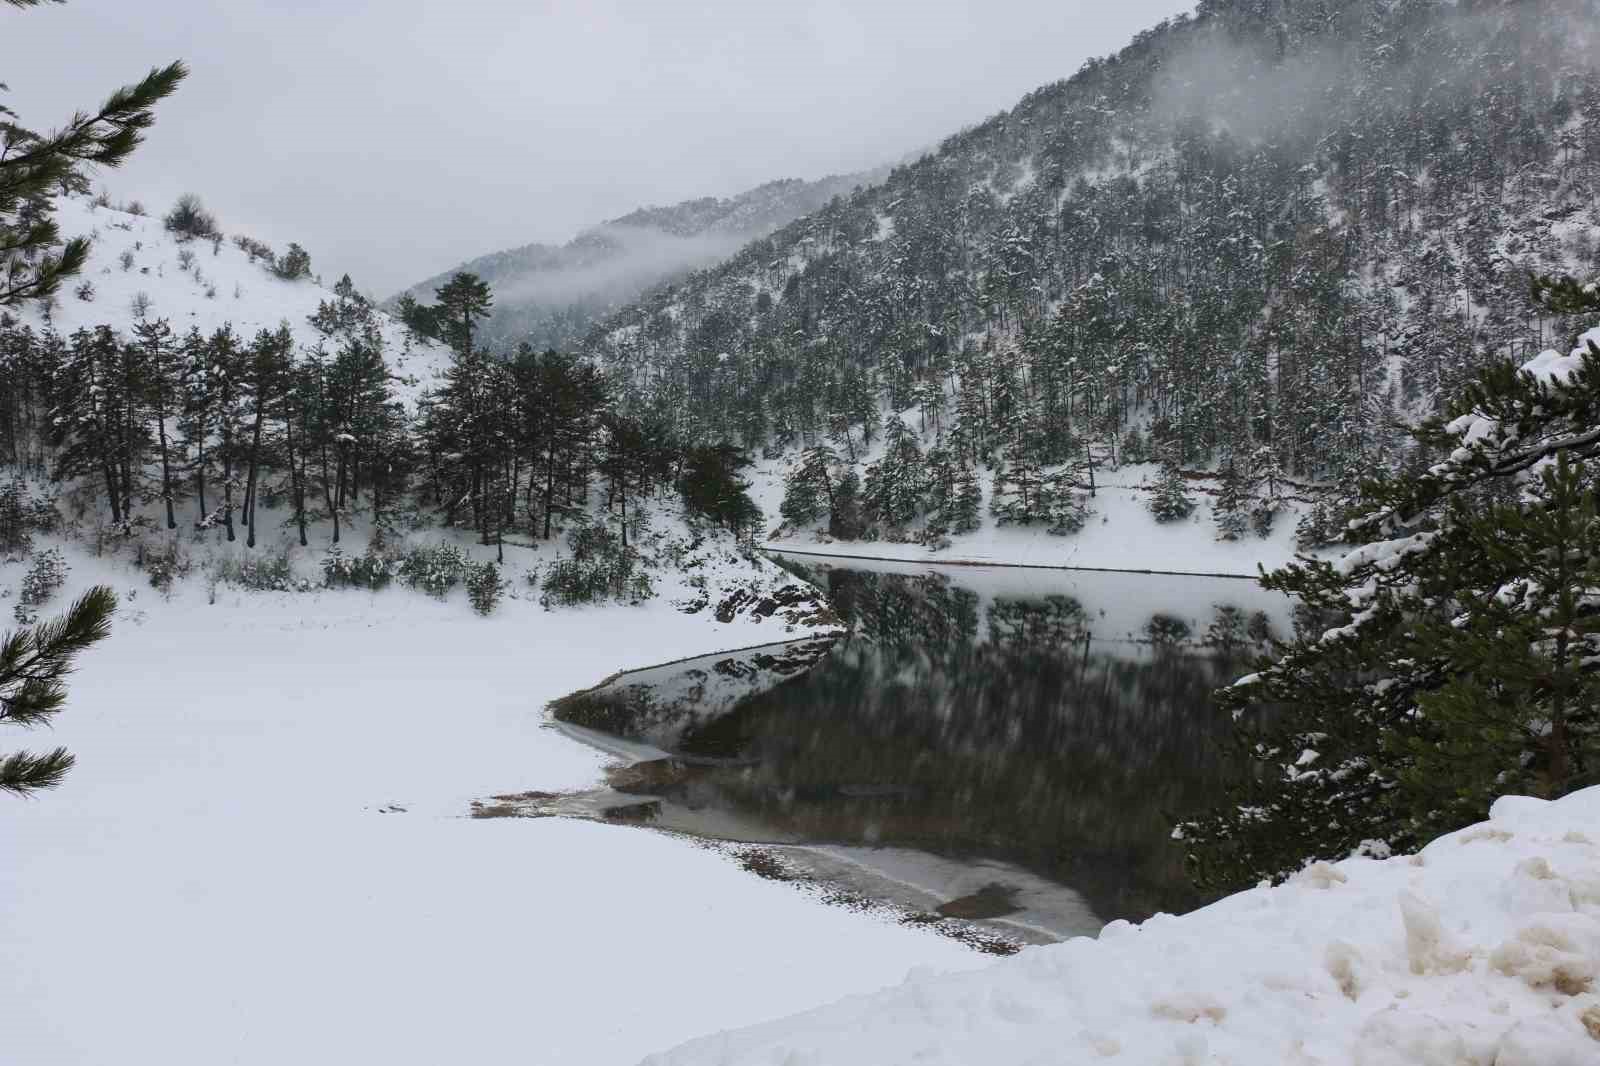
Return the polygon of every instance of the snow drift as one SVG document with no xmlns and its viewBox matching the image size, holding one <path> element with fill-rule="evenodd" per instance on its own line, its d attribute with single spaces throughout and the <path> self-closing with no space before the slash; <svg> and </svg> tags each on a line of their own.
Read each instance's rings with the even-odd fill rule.
<svg viewBox="0 0 1600 1066">
<path fill-rule="evenodd" d="M 1113 921 L 1098 936 L 1033 949 L 984 970 L 955 974 L 915 971 L 898 987 L 751 1028 L 703 1038 L 645 1060 L 647 1066 L 974 1064 L 996 1066 L 1096 1062 L 1335 1066 L 1596 1066 L 1600 1050 L 1600 786 L 1551 802 L 1509 795 L 1495 802 L 1488 821 L 1438 839 L 1414 855 L 1313 864 L 1283 886 L 1254 888 L 1182 917 L 1160 915 L 1138 926 Z"/>
</svg>

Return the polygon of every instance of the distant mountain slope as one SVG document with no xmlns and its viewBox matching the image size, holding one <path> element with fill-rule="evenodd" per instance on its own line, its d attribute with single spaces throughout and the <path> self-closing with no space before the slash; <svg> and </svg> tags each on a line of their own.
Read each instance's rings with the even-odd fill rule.
<svg viewBox="0 0 1600 1066">
<path fill-rule="evenodd" d="M 1115 55 L 1028 95 L 1014 109 L 948 138 L 937 151 L 747 247 L 731 260 L 613 314 L 587 348 L 633 384 L 634 402 L 684 434 L 763 447 L 776 458 L 824 444 L 811 489 L 835 535 L 930 538 L 971 527 L 974 476 L 996 520 L 1069 534 L 1083 523 L 1092 467 L 1145 457 L 1272 481 L 1277 470 L 1329 489 L 1410 460 L 1400 426 L 1436 409 L 1478 365 L 1564 343 L 1589 321 L 1543 314 L 1528 296 L 1531 271 L 1600 272 L 1600 5 L 1593 0 L 1202 0 L 1195 14 L 1160 23 Z M 1307 528 L 1312 541 L 1337 526 L 1327 508 Z M 896 441 L 892 457 L 872 446 L 882 437 Z"/>
<path fill-rule="evenodd" d="M 531 244 L 482 256 L 412 286 L 403 293 L 431 303 L 435 289 L 461 270 L 475 273 L 493 286 L 496 304 L 483 330 L 487 340 L 509 348 L 525 340 L 537 349 L 574 347 L 599 318 L 634 299 L 653 286 L 723 260 L 748 243 L 884 175 L 887 171 L 828 177 L 816 181 L 776 180 L 727 199 L 706 197 L 664 207 L 645 207 L 586 230 L 565 245 Z"/>
<path fill-rule="evenodd" d="M 207 335 L 228 324 L 243 339 L 286 322 L 299 345 L 312 346 L 323 338 L 307 321 L 333 293 L 316 280 L 285 281 L 274 275 L 263 260 L 252 258 L 228 239 L 214 247 L 206 239 L 180 243 L 159 219 L 98 205 L 85 196 L 63 196 L 56 200 L 56 218 L 64 235 L 92 238 L 90 258 L 80 276 L 69 281 L 45 308 L 33 300 L 6 313 L 36 327 L 51 326 L 62 335 L 104 324 L 128 336 L 139 318 L 133 306 L 141 296 L 147 301 L 147 318 L 165 319 L 179 336 L 192 327 Z M 382 312 L 377 316 L 390 369 L 403 379 L 395 390 L 402 399 L 413 400 L 450 361 L 446 348 L 414 336 L 397 320 Z M 194 257 L 186 268 L 185 255 Z"/>
</svg>

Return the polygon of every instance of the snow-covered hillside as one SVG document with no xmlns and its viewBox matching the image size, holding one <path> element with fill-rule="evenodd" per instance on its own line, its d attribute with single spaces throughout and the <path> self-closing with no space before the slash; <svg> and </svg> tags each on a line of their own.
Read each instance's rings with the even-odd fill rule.
<svg viewBox="0 0 1600 1066">
<path fill-rule="evenodd" d="M 496 300 L 483 327 L 484 337 L 510 351 L 523 341 L 540 350 L 551 347 L 566 349 L 578 345 L 601 318 L 653 288 L 697 269 L 712 266 L 747 244 L 859 187 L 882 179 L 886 169 L 807 180 L 791 179 L 769 182 L 726 199 L 707 197 L 659 207 L 645 207 L 585 229 L 564 245 L 530 244 L 482 255 L 409 287 L 390 304 L 405 296 L 431 304 L 436 290 L 458 272 L 474 273 L 493 287 Z"/>
<path fill-rule="evenodd" d="M 83 655 L 64 710 L 44 738 L 6 729 L 0 751 L 66 746 L 79 760 L 62 785 L 35 800 L 0 800 L 0 934 L 10 964 L 0 968 L 4 1061 L 31 1065 L 322 1061 L 626 1063 L 660 1045 L 886 984 L 912 964 L 970 965 L 977 957 L 950 940 L 835 907 L 749 875 L 726 857 L 680 839 L 587 822 L 475 819 L 473 801 L 498 794 L 593 787 L 604 757 L 545 726 L 545 703 L 628 667 L 836 631 L 812 588 L 688 517 L 670 493 L 657 498 L 639 542 L 656 593 L 643 602 L 546 609 L 526 576 L 569 550 L 565 542 L 506 538 L 503 600 L 488 618 L 473 614 L 459 585 L 437 599 L 413 588 L 322 588 L 333 524 L 314 520 L 301 548 L 282 496 L 261 502 L 261 541 L 251 550 L 216 525 L 137 523 L 133 535 L 102 523 L 94 485 L 28 485 L 31 496 L 60 490 L 50 528 L 0 565 L 0 602 L 9 610 L 37 557 L 59 550 L 67 583 L 31 609 L 48 618 L 94 583 L 111 586 L 121 602 L 109 637 Z M 138 294 L 179 333 L 231 325 L 242 337 L 286 323 L 302 345 L 318 339 L 306 319 L 330 293 L 310 281 L 283 282 L 228 242 L 177 244 L 158 222 L 68 198 L 60 206 L 63 231 L 95 236 L 90 266 L 49 307 L 20 310 L 32 326 L 132 328 Z M 437 527 L 424 504 L 387 534 L 389 551 L 444 546 L 480 565 L 497 555 L 468 529 Z M 412 402 L 447 358 L 380 318 L 399 395 Z M 345 559 L 360 558 L 372 535 L 370 510 L 350 508 L 338 546 Z"/>
<path fill-rule="evenodd" d="M 1124 50 L 1025 96 L 1013 109 L 950 137 L 932 153 L 746 247 L 730 260 L 616 312 L 585 344 L 633 387 L 636 402 L 691 438 L 737 440 L 769 451 L 834 450 L 833 477 L 855 465 L 861 491 L 832 517 L 839 532 L 903 535 L 925 520 L 965 528 L 974 479 L 1021 523 L 1071 525 L 1061 490 L 1086 491 L 1085 467 L 1132 455 L 1253 483 L 1291 478 L 1311 505 L 1307 544 L 1337 539 L 1338 515 L 1361 480 L 1408 464 L 1406 427 L 1442 410 L 1481 366 L 1526 355 L 1593 323 L 1586 315 L 1551 312 L 1529 296 L 1529 274 L 1594 275 L 1600 243 L 1600 102 L 1592 61 L 1596 0 L 1471 5 L 1427 2 L 1211 0 L 1136 37 Z M 948 556 L 1007 562 L 1007 556 L 1155 569 L 1188 550 L 1113 516 L 1101 545 L 1023 534 L 953 543 Z M 891 429 L 890 411 L 917 429 L 918 440 L 884 459 L 879 474 L 899 487 L 871 494 L 859 452 Z M 1199 568 L 1252 573 L 1258 560 Z M 908 554 L 857 543 L 851 554 Z"/>
<path fill-rule="evenodd" d="M 1283 887 L 1252 889 L 1182 917 L 1160 916 L 1137 926 L 1115 921 L 1098 936 L 1035 949 L 984 970 L 957 974 L 917 971 L 899 987 L 745 1030 L 704 1038 L 645 1060 L 648 1066 L 987 1064 L 1090 1063 L 1372 1066 L 1594 1066 L 1600 1054 L 1600 786 L 1552 802 L 1508 796 L 1495 803 L 1488 821 L 1438 839 L 1415 855 L 1314 865 Z"/>
<path fill-rule="evenodd" d="M 179 336 L 194 327 L 206 335 L 228 324 L 246 341 L 260 329 L 274 330 L 286 322 L 298 344 L 314 345 L 321 337 L 307 320 L 331 294 L 330 288 L 309 279 L 286 281 L 275 276 L 264 261 L 252 258 L 227 238 L 214 246 L 209 240 L 179 241 L 158 218 L 100 206 L 84 195 L 57 198 L 56 219 L 64 235 L 91 237 L 90 258 L 81 274 L 62 287 L 47 310 L 33 302 L 8 312 L 39 329 L 47 323 L 63 334 L 104 324 L 128 334 L 139 317 L 133 306 L 142 295 L 148 304 L 146 318 L 165 318 Z M 448 364 L 448 350 L 423 338 L 413 338 L 395 318 L 380 313 L 386 359 L 397 377 L 396 393 L 411 400 Z M 82 299 L 76 291 L 86 283 L 93 288 L 91 299 Z M 183 259 L 186 252 L 194 258 L 187 268 Z"/>
<path fill-rule="evenodd" d="M 125 560 L 76 549 L 64 598 L 102 580 L 124 600 L 110 638 L 85 655 L 58 726 L 44 738 L 5 731 L 6 748 L 64 744 L 79 757 L 64 785 L 34 801 L 0 801 L 0 924 L 5 1062 L 29 1065 L 312 1062 L 625 1064 L 662 1045 L 896 981 L 910 965 L 968 966 L 979 957 L 949 940 L 821 904 L 684 840 L 591 822 L 471 819 L 471 801 L 499 793 L 591 787 L 599 779 L 604 757 L 544 726 L 543 704 L 625 667 L 784 638 L 781 618 L 687 619 L 666 594 L 644 605 L 542 610 L 532 595 L 506 601 L 490 619 L 410 590 L 253 592 L 191 579 L 163 599 Z M 14 586 L 23 564 L 6 564 L 0 584 Z"/>
</svg>

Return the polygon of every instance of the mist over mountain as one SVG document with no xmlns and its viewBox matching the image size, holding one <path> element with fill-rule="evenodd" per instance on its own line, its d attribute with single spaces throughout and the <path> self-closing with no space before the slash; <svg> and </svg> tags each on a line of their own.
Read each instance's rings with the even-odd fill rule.
<svg viewBox="0 0 1600 1066">
<path fill-rule="evenodd" d="M 1347 493 L 1360 477 L 1412 462 L 1402 428 L 1437 409 L 1480 366 L 1566 341 L 1589 319 L 1552 316 L 1528 297 L 1532 272 L 1568 271 L 1588 276 L 1600 265 L 1600 86 L 1594 48 L 1600 14 L 1592 0 L 1529 2 L 1205 0 L 1193 15 L 1162 22 L 1114 55 L 1027 96 L 1012 110 L 950 137 L 934 152 L 748 246 L 730 261 L 614 315 L 588 349 L 633 383 L 635 403 L 684 434 L 739 441 L 777 456 L 818 444 L 862 482 L 862 497 L 835 504 L 831 529 L 938 540 L 941 529 L 973 527 L 978 482 L 997 520 L 1069 533 L 1082 524 L 1094 465 L 1163 457 L 1172 467 L 1289 473 L 1323 494 Z"/>
<path fill-rule="evenodd" d="M 631 302 L 653 286 L 727 259 L 746 244 L 886 174 L 887 170 L 806 180 L 776 180 L 729 198 L 706 197 L 660 207 L 645 207 L 587 229 L 563 246 L 535 243 L 484 255 L 408 288 L 403 292 L 425 302 L 433 299 L 434 290 L 458 272 L 472 272 L 492 285 L 496 302 L 483 327 L 485 340 L 509 348 L 525 341 L 537 349 L 574 347 L 601 317 Z"/>
</svg>

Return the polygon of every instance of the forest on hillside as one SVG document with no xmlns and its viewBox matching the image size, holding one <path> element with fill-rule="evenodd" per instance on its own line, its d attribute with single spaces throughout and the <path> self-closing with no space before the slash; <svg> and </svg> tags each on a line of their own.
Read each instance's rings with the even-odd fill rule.
<svg viewBox="0 0 1600 1066">
<path fill-rule="evenodd" d="M 424 308 L 434 292 L 458 273 L 471 273 L 493 286 L 497 294 L 481 332 L 492 347 L 509 351 L 524 343 L 538 350 L 576 348 L 597 322 L 637 299 L 645 291 L 726 259 L 746 244 L 826 205 L 831 199 L 882 177 L 886 170 L 809 180 L 776 180 L 727 198 L 703 197 L 666 206 L 644 207 L 588 228 L 563 245 L 535 243 L 485 254 L 409 288 L 383 305 L 425 332 L 429 327 Z"/>
<path fill-rule="evenodd" d="M 1082 524 L 1096 467 L 1146 459 L 1232 478 L 1242 514 L 1271 517 L 1280 478 L 1292 476 L 1321 497 L 1301 531 L 1305 544 L 1330 540 L 1362 477 L 1424 463 L 1403 433 L 1489 364 L 1565 343 L 1596 316 L 1553 313 L 1529 294 L 1534 274 L 1600 269 L 1600 79 L 1593 45 L 1600 14 L 1592 0 L 1520 2 L 1205 0 L 1196 11 L 1149 29 L 1119 53 L 1025 97 L 1014 109 L 946 140 L 937 151 L 751 245 L 728 263 L 661 290 L 609 320 L 586 344 L 624 384 L 626 401 L 692 440 L 730 440 L 801 460 L 792 517 L 825 519 L 839 536 L 914 527 L 929 540 L 972 526 L 984 480 L 996 518 L 1068 533 Z"/>
<path fill-rule="evenodd" d="M 568 538 L 568 554 L 544 574 L 546 596 L 559 603 L 649 594 L 639 545 L 649 525 L 648 500 L 681 497 L 689 512 L 737 533 L 750 529 L 755 511 L 736 472 L 744 459 L 736 449 L 689 445 L 617 411 L 610 381 L 592 363 L 553 351 L 492 354 L 475 334 L 493 299 L 486 284 L 462 274 L 438 292 L 453 356 L 438 380 L 411 403 L 402 399 L 378 310 L 345 277 L 310 316 L 315 343 L 298 344 L 287 323 L 243 337 L 231 326 L 180 333 L 147 307 L 135 307 L 131 329 L 104 324 L 63 334 L 48 322 L 40 329 L 0 311 L 0 456 L 17 477 L 0 495 L 5 551 L 15 551 L 66 516 L 112 539 L 149 538 L 152 556 L 172 554 L 168 540 L 150 535 L 183 528 L 255 546 L 276 544 L 284 526 L 303 548 L 313 527 L 328 538 L 327 582 L 378 587 L 402 575 L 434 591 L 471 577 L 465 556 L 446 551 L 401 558 L 402 535 L 432 526 L 471 530 L 503 560 L 505 537 Z M 358 515 L 373 533 L 363 557 L 346 557 L 339 548 L 344 527 Z M 145 559 L 155 576 L 171 580 L 162 564 Z M 479 579 L 498 590 L 498 572 Z"/>
</svg>

